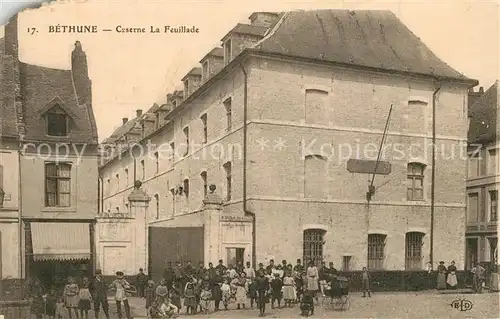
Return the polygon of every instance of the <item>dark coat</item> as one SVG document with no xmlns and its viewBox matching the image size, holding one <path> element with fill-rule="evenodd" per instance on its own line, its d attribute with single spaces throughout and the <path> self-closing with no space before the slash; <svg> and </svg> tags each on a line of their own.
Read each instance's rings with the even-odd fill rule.
<svg viewBox="0 0 500 319">
<path fill-rule="evenodd" d="M 91 282 L 89 289 L 92 295 L 94 300 L 107 300 L 108 285 L 105 282 L 101 277 L 100 281 L 97 277 L 94 277 L 94 278 Z"/>
</svg>

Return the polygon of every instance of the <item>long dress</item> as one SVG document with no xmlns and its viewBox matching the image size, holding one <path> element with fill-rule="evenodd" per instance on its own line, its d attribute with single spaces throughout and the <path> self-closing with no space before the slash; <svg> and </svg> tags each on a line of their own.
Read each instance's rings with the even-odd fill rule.
<svg viewBox="0 0 500 319">
<path fill-rule="evenodd" d="M 231 288 L 229 284 L 225 283 L 224 282 L 221 286 L 222 300 L 223 303 L 226 307 L 229 303 L 231 298 Z"/>
<path fill-rule="evenodd" d="M 307 290 L 310 291 L 317 291 L 319 290 L 318 283 L 318 271 L 316 267 L 314 266 L 310 267 L 308 267 L 306 275 L 307 275 Z"/>
<path fill-rule="evenodd" d="M 448 268 L 447 284 L 453 289 L 455 289 L 458 283 L 456 273 L 457 268 L 453 265 L 450 265 Z"/>
<path fill-rule="evenodd" d="M 437 269 L 438 270 L 437 283 L 437 289 L 439 290 L 446 289 L 446 267 L 443 265 L 439 265 Z"/>
<path fill-rule="evenodd" d="M 247 279 L 245 278 L 242 278 L 238 279 L 234 279 L 232 283 L 236 288 L 236 292 L 235 297 L 237 305 L 238 304 L 245 304 L 247 299 L 247 294 L 248 286 Z"/>
<path fill-rule="evenodd" d="M 79 289 L 78 285 L 74 284 L 67 284 L 64 290 L 65 304 L 67 308 L 77 308 L 79 304 L 80 299 L 79 294 Z"/>
<path fill-rule="evenodd" d="M 293 278 L 289 276 L 285 276 L 283 280 L 283 283 L 284 285 L 282 289 L 283 293 L 283 299 L 286 300 L 295 300 L 296 298 L 296 293 L 294 285 L 295 282 Z"/>
<path fill-rule="evenodd" d="M 196 308 L 196 301 L 194 284 L 192 283 L 187 283 L 185 287 L 184 294 L 184 305 L 186 308 L 190 307 L 192 308 Z"/>
</svg>

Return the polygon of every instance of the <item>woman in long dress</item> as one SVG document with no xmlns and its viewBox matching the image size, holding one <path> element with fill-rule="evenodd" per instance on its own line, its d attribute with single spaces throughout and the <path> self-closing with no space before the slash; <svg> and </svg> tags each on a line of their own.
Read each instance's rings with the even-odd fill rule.
<svg viewBox="0 0 500 319">
<path fill-rule="evenodd" d="M 310 261 L 306 272 L 307 280 L 306 287 L 306 291 L 311 291 L 316 300 L 318 300 L 317 291 L 319 290 L 318 279 L 318 270 L 313 261 Z"/>
<path fill-rule="evenodd" d="M 235 297 L 237 306 L 237 309 L 242 309 L 239 307 L 245 308 L 245 307 L 247 296 L 248 285 L 246 277 L 244 272 L 241 272 L 240 277 L 238 277 L 234 278 L 231 284 L 235 287 L 236 291 Z"/>
<path fill-rule="evenodd" d="M 447 270 L 445 266 L 443 261 L 440 261 L 440 265 L 437 268 L 438 273 L 437 278 L 437 288 L 438 290 L 442 290 L 446 289 L 446 272 Z"/>
<path fill-rule="evenodd" d="M 458 283 L 456 273 L 457 269 L 453 260 L 448 268 L 447 284 L 449 285 L 450 289 L 456 289 Z"/>
</svg>

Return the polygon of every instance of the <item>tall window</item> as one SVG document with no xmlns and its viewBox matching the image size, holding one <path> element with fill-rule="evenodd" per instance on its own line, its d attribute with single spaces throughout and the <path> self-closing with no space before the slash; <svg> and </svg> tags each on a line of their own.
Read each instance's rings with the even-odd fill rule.
<svg viewBox="0 0 500 319">
<path fill-rule="evenodd" d="M 159 153 L 157 152 L 154 153 L 155 165 L 155 171 L 157 175 L 159 172 Z"/>
<path fill-rule="evenodd" d="M 225 64 L 226 65 L 231 61 L 232 47 L 231 38 L 224 43 L 225 54 L 224 52 L 224 56 Z"/>
<path fill-rule="evenodd" d="M 155 129 L 158 129 L 160 126 L 160 114 L 158 111 L 155 116 L 156 116 L 155 123 Z"/>
<path fill-rule="evenodd" d="M 232 167 L 231 162 L 228 162 L 222 166 L 224 166 L 224 168 L 226 176 L 226 201 L 230 201 L 232 197 L 232 175 L 231 177 L 232 171 Z"/>
<path fill-rule="evenodd" d="M 496 149 L 492 149 L 488 151 L 488 175 L 496 175 L 497 173 L 497 151 Z"/>
<path fill-rule="evenodd" d="M 471 178 L 477 177 L 481 175 L 481 157 L 479 153 L 480 152 L 475 152 L 469 156 L 468 165 L 468 177 Z"/>
<path fill-rule="evenodd" d="M 353 256 L 346 255 L 348 256 L 343 256 L 342 271 L 350 271 L 350 264 L 352 257 Z"/>
<path fill-rule="evenodd" d="M 127 203 L 125 203 L 125 213 L 129 214 L 130 213 L 129 208 L 129 204 Z"/>
<path fill-rule="evenodd" d="M 111 180 L 109 177 L 107 180 L 106 187 L 107 185 L 106 190 L 106 192 L 109 196 L 111 193 Z"/>
<path fill-rule="evenodd" d="M 478 197 L 479 199 L 478 193 L 469 193 L 468 195 L 467 210 L 467 222 L 470 223 L 476 223 L 478 220 L 479 206 L 479 202 Z"/>
<path fill-rule="evenodd" d="M 423 184 L 424 186 L 424 173 L 425 165 L 420 163 L 409 163 L 407 167 L 407 179 L 408 183 L 407 190 L 407 200 L 412 201 L 418 201 L 424 199 Z"/>
<path fill-rule="evenodd" d="M 71 204 L 70 198 L 71 192 L 71 165 L 67 163 L 45 163 L 45 203 L 47 207 L 69 207 Z"/>
<path fill-rule="evenodd" d="M 190 81 L 186 80 L 184 82 L 184 99 L 188 99 L 187 98 L 189 95 L 189 82 Z"/>
<path fill-rule="evenodd" d="M 412 133 L 417 133 L 421 134 L 423 133 L 427 133 L 427 123 L 425 115 L 426 113 L 425 111 L 427 107 L 427 102 L 418 100 L 408 100 L 408 105 L 405 109 L 406 116 L 403 122 L 404 128 L 407 132 Z"/>
<path fill-rule="evenodd" d="M 323 256 L 324 240 L 325 231 L 320 229 L 308 229 L 303 232 L 303 260 L 305 265 L 312 260 L 317 265 L 315 266 L 320 266 L 323 260 Z"/>
<path fill-rule="evenodd" d="M 140 161 L 141 171 L 142 177 L 141 175 L 141 180 L 144 181 L 146 177 L 145 166 L 145 162 L 146 161 L 142 160 Z"/>
<path fill-rule="evenodd" d="M 422 257 L 423 259 L 422 250 L 423 240 L 424 234 L 419 232 L 410 232 L 406 234 L 405 251 L 405 270 L 422 270 Z"/>
<path fill-rule="evenodd" d="M 304 198 L 327 198 L 329 189 L 327 169 L 327 163 L 326 158 L 318 155 L 307 155 L 304 160 Z"/>
<path fill-rule="evenodd" d="M 50 136 L 68 136 L 68 118 L 65 112 L 59 107 L 53 107 L 46 116 L 47 120 L 46 122 L 47 126 L 47 134 Z"/>
<path fill-rule="evenodd" d="M 116 180 L 116 187 L 117 193 L 120 189 L 120 181 L 119 174 L 116 174 L 115 178 Z"/>
<path fill-rule="evenodd" d="M 368 234 L 368 269 L 383 269 L 384 267 L 385 253 L 385 249 L 386 235 L 380 234 Z"/>
<path fill-rule="evenodd" d="M 129 172 L 128 168 L 125 168 L 124 173 L 125 171 L 125 181 L 126 185 L 124 186 L 128 186 L 129 184 Z"/>
<path fill-rule="evenodd" d="M 208 191 L 207 176 L 207 172 L 205 171 L 200 174 L 200 175 L 202 179 L 203 183 L 203 189 L 204 199 L 207 195 Z"/>
<path fill-rule="evenodd" d="M 493 191 L 489 191 L 490 201 L 490 218 L 489 220 L 490 222 L 497 221 L 498 213 L 498 191 L 496 190 L 491 190 Z"/>
<path fill-rule="evenodd" d="M 185 198 L 189 198 L 189 180 L 187 179 L 186 178 L 183 182 L 183 189 L 184 195 L 187 197 Z"/>
<path fill-rule="evenodd" d="M 207 117 L 207 114 L 203 114 L 200 118 L 202 122 L 203 130 L 203 138 L 202 143 L 205 144 L 207 143 L 208 137 Z"/>
<path fill-rule="evenodd" d="M 228 98 L 223 102 L 226 113 L 226 130 L 229 131 L 231 130 L 232 124 L 232 99 L 230 98 Z"/>
<path fill-rule="evenodd" d="M 157 194 L 154 195 L 155 200 L 156 210 L 156 214 L 155 218 L 158 219 L 159 219 L 160 213 L 160 204 L 159 195 Z"/>
<path fill-rule="evenodd" d="M 328 124 L 329 117 L 328 106 L 328 92 L 321 90 L 312 89 L 310 90 L 306 90 L 305 95 L 305 122 L 309 124 Z"/>
<path fill-rule="evenodd" d="M 183 130 L 185 137 L 185 151 L 183 156 L 189 155 L 188 154 L 190 150 L 189 132 L 189 127 L 185 127 Z"/>
</svg>

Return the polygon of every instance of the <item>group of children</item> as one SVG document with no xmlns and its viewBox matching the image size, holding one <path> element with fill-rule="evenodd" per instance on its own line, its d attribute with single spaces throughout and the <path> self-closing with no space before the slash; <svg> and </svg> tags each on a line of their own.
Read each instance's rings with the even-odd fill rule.
<svg viewBox="0 0 500 319">
<path fill-rule="evenodd" d="M 191 315 L 199 312 L 207 314 L 214 303 L 215 311 L 219 310 L 219 302 L 227 311 L 230 304 L 235 304 L 237 309 L 244 309 L 249 305 L 251 309 L 258 305 L 258 292 L 255 278 L 247 278 L 245 272 L 236 272 L 231 274 L 228 270 L 220 282 L 215 282 L 207 276 L 200 278 L 190 277 L 184 287 L 180 287 L 174 283 L 170 288 L 164 279 L 160 280 L 157 285 L 150 279 L 145 290 L 146 307 L 151 318 L 170 318 L 180 313 L 184 306 L 186 315 Z M 265 276 L 269 281 L 270 288 L 267 292 L 266 303 L 270 302 L 272 308 L 279 307 L 293 307 L 294 304 L 299 303 L 304 292 L 304 284 L 306 277 L 306 272 L 274 272 L 268 268 Z"/>
<path fill-rule="evenodd" d="M 55 289 L 51 289 L 45 296 L 39 295 L 34 299 L 38 298 L 39 300 L 33 302 L 38 305 L 34 312 L 37 318 L 42 318 L 43 314 L 47 315 L 51 319 L 60 319 L 65 318 L 67 313 L 70 319 L 75 318 L 83 318 L 88 319 L 88 313 L 91 308 L 92 297 L 89 288 L 90 281 L 85 277 L 80 288 L 73 277 L 69 277 L 62 293 L 58 293 Z"/>
</svg>

